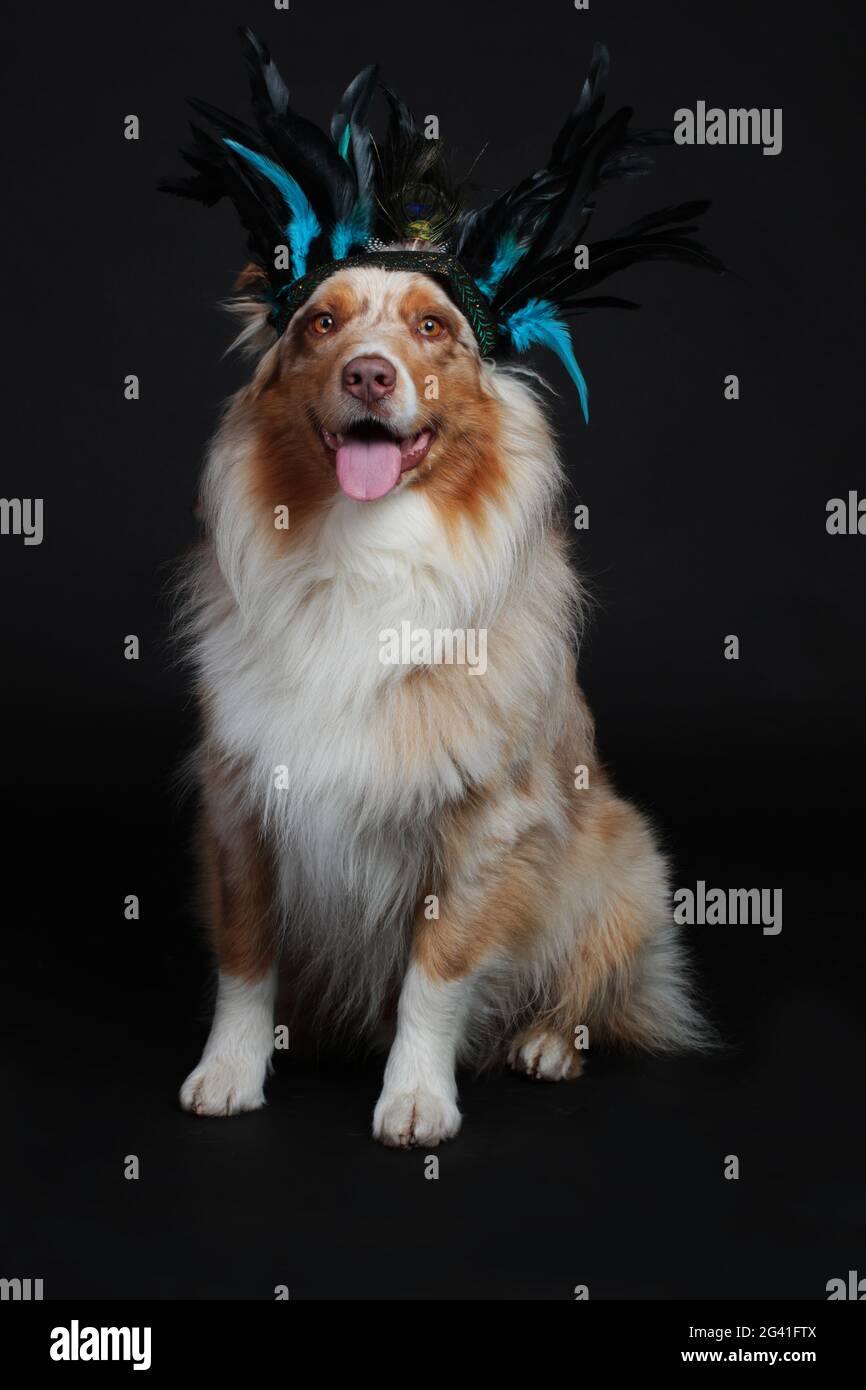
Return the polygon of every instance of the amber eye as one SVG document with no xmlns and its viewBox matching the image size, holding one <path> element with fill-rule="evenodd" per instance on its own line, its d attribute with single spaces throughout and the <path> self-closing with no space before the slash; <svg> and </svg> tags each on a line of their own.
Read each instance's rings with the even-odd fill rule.
<svg viewBox="0 0 866 1390">
<path fill-rule="evenodd" d="M 437 318 L 431 315 L 426 315 L 418 322 L 418 332 L 423 336 L 427 338 L 437 338 L 444 334 L 445 330 L 444 324 Z"/>
<path fill-rule="evenodd" d="M 335 326 L 335 322 L 333 316 L 328 313 L 321 313 L 313 318 L 309 325 L 310 331 L 316 335 L 321 336 L 331 332 Z"/>
</svg>

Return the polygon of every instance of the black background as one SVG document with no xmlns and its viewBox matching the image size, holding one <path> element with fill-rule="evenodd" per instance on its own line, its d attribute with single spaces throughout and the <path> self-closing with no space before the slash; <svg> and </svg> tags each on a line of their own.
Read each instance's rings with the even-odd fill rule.
<svg viewBox="0 0 866 1390">
<path fill-rule="evenodd" d="M 737 0 L 594 1 L 586 14 L 565 0 L 415 6 L 296 0 L 286 15 L 262 1 L 152 3 L 91 10 L 54 4 L 4 20 L 4 496 L 45 498 L 43 546 L 1 537 L 5 842 L 2 1018 L 5 1118 L 1 1275 L 44 1278 L 47 1298 L 271 1298 L 278 1283 L 298 1298 L 569 1298 L 579 1282 L 596 1298 L 824 1298 L 827 1279 L 866 1268 L 862 1086 L 863 537 L 826 535 L 826 500 L 866 486 L 862 463 L 862 20 L 856 4 Z M 354 70 L 374 59 L 419 114 L 436 113 L 460 173 L 487 144 L 473 177 L 488 192 L 540 165 L 601 38 L 612 51 L 611 102 L 635 104 L 639 124 L 668 124 L 680 105 L 783 107 L 783 153 L 772 159 L 753 147 L 662 150 L 654 176 L 609 193 L 596 232 L 681 198 L 712 196 L 705 236 L 732 268 L 724 280 L 669 266 L 632 270 L 614 288 L 643 302 L 641 314 L 583 318 L 574 339 L 591 391 L 592 426 L 580 425 L 575 394 L 555 361 L 537 361 L 562 395 L 553 407 L 576 496 L 591 508 L 579 555 L 596 604 L 580 663 L 606 758 L 620 787 L 653 813 L 674 856 L 676 884 L 783 888 L 784 928 L 776 938 L 750 926 L 692 928 L 704 995 L 729 1048 L 713 1060 L 596 1057 L 573 1087 L 533 1085 L 509 1074 L 462 1083 L 463 1134 L 440 1151 L 440 1181 L 424 1180 L 424 1154 L 383 1151 L 368 1136 L 382 1063 L 357 1057 L 280 1058 L 265 1111 L 226 1122 L 193 1120 L 176 1109 L 176 1089 L 199 1055 L 208 1017 L 207 960 L 191 917 L 187 813 L 174 807 L 170 779 L 193 731 L 186 679 L 171 663 L 165 585 L 195 530 L 191 512 L 202 455 L 221 402 L 242 380 L 242 366 L 221 356 L 232 330 L 214 307 L 243 261 L 242 240 L 228 206 L 209 212 L 156 194 L 157 178 L 177 171 L 191 93 L 245 115 L 246 83 L 233 29 L 243 21 L 270 42 L 299 109 L 323 121 Z M 141 921 L 124 921 L 125 894 L 141 895 Z M 123 400 L 124 375 L 141 377 L 141 401 Z M 127 633 L 141 636 L 141 661 L 122 659 Z M 742 399 L 724 401 L 723 377 L 738 373 Z M 123 116 L 140 116 L 141 141 L 123 139 Z M 727 633 L 741 637 L 740 661 L 722 659 Z M 123 1180 L 126 1154 L 140 1156 L 141 1180 Z M 723 1180 L 726 1154 L 740 1156 L 741 1180 Z"/>
</svg>

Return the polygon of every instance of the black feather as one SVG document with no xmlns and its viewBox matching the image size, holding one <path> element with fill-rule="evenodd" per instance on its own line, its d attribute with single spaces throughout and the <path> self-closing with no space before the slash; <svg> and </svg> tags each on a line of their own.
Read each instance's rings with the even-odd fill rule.
<svg viewBox="0 0 866 1390">
<path fill-rule="evenodd" d="M 366 205 L 373 205 L 375 170 L 371 137 L 367 122 L 368 112 L 378 83 L 378 65 L 367 65 L 350 83 L 332 117 L 331 124 L 331 139 L 339 151 L 348 127 L 355 183 L 353 197 Z"/>
<path fill-rule="evenodd" d="M 610 65 L 608 49 L 597 42 L 593 48 L 590 72 L 586 79 L 575 107 L 555 139 L 551 152 L 549 163 L 554 167 L 570 165 L 587 137 L 593 130 L 604 105 Z"/>
<path fill-rule="evenodd" d="M 289 108 L 289 92 L 265 44 L 248 28 L 238 29 L 247 65 L 253 108 L 258 120 L 271 115 L 283 116 Z"/>
</svg>

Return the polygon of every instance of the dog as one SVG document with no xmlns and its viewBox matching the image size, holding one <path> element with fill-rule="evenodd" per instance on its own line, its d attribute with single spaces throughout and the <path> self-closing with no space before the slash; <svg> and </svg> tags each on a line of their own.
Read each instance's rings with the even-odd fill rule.
<svg viewBox="0 0 866 1390">
<path fill-rule="evenodd" d="M 536 377 L 524 368 L 486 360 L 462 310 L 435 277 L 372 265 L 343 267 L 323 280 L 274 342 L 252 265 L 240 285 L 241 345 L 256 363 L 249 383 L 229 403 L 209 453 L 201 491 L 205 538 L 187 568 L 181 620 L 201 707 L 201 739 L 189 764 L 199 793 L 201 884 L 218 970 L 215 1013 L 203 1055 L 180 1089 L 181 1106 L 197 1116 L 227 1116 L 261 1107 L 274 1045 L 274 1009 L 281 958 L 291 970 L 293 1025 L 306 1032 L 322 1026 L 351 1040 L 376 1038 L 396 995 L 396 1020 L 371 1130 L 390 1147 L 435 1146 L 460 1130 L 456 1069 L 505 1061 L 529 1077 L 558 1082 L 580 1077 L 586 1042 L 660 1051 L 702 1046 L 707 1037 L 672 914 L 667 865 L 649 821 L 615 793 L 596 754 L 592 718 L 575 677 L 576 641 L 584 605 L 563 515 L 563 472 Z M 484 634 L 485 667 L 459 658 L 459 643 L 388 643 L 399 634 Z"/>
</svg>

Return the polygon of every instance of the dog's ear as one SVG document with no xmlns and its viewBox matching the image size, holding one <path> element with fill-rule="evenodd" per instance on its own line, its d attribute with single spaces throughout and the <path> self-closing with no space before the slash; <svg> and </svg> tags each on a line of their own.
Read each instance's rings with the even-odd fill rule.
<svg viewBox="0 0 866 1390">
<path fill-rule="evenodd" d="M 258 358 L 276 342 L 276 332 L 271 319 L 270 305 L 267 297 L 269 286 L 267 275 L 261 267 L 251 261 L 242 270 L 233 287 L 233 297 L 224 303 L 225 309 L 241 323 L 241 329 L 231 346 L 231 350 L 239 350 L 245 357 Z"/>
</svg>

